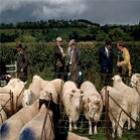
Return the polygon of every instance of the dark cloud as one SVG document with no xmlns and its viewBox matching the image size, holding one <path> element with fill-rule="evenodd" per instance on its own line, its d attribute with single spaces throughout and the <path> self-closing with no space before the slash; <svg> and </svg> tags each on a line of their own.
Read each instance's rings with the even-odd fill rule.
<svg viewBox="0 0 140 140">
<path fill-rule="evenodd" d="M 140 1 L 138 0 L 58 0 L 39 0 L 41 1 L 35 0 L 5 0 L 3 4 L 0 7 L 0 21 L 3 22 L 11 22 L 24 21 L 29 20 L 27 21 L 41 20 L 54 19 L 52 18 L 59 19 L 77 19 L 81 18 L 86 19 L 102 24 L 135 24 L 140 22 Z"/>
</svg>

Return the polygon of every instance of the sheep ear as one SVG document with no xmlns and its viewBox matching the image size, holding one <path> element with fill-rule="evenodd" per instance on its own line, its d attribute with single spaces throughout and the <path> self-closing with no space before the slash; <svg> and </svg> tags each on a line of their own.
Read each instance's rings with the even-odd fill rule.
<svg viewBox="0 0 140 140">
<path fill-rule="evenodd" d="M 101 100 L 98 100 L 94 103 L 97 105 L 99 105 L 100 101 Z"/>
<path fill-rule="evenodd" d="M 114 75 L 112 78 L 113 82 L 114 80 Z"/>
<path fill-rule="evenodd" d="M 71 98 L 74 96 L 71 92 L 70 97 Z"/>
<path fill-rule="evenodd" d="M 88 98 L 87 100 L 88 104 L 90 102 L 90 98 Z"/>
<path fill-rule="evenodd" d="M 52 94 L 51 92 L 50 94 L 50 99 L 52 100 L 53 99 Z"/>
<path fill-rule="evenodd" d="M 75 93 L 77 91 L 73 89 L 72 92 L 73 93 Z"/>
<path fill-rule="evenodd" d="M 80 92 L 82 95 L 84 93 L 82 89 Z"/>
</svg>

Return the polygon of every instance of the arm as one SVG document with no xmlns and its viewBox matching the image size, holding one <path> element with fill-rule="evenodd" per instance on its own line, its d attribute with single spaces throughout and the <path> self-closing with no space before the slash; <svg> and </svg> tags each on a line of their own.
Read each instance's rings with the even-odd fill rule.
<svg viewBox="0 0 140 140">
<path fill-rule="evenodd" d="M 23 56 L 22 69 L 21 67 L 22 71 L 25 71 L 26 67 L 27 69 L 28 61 L 28 57 L 26 53 L 24 53 Z"/>
<path fill-rule="evenodd" d="M 125 49 L 123 53 L 124 60 L 118 63 L 121 65 L 125 65 L 129 63 L 130 61 L 130 55 L 127 49 Z"/>
</svg>

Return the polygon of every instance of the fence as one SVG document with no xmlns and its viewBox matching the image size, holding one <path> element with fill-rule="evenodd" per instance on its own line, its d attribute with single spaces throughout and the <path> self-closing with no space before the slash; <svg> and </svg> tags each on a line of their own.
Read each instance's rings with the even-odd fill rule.
<svg viewBox="0 0 140 140">
<path fill-rule="evenodd" d="M 17 77 L 17 73 L 16 75 L 17 71 L 17 62 L 15 60 L 14 64 L 10 64 L 6 65 L 6 72 L 11 75 L 15 77 Z"/>
<path fill-rule="evenodd" d="M 120 113 L 118 118 L 118 120 L 116 116 L 113 116 L 115 121 L 116 121 L 115 131 L 114 134 L 115 140 L 120 139 L 118 140 L 140 140 L 140 120 L 137 121 L 133 119 L 121 105 L 110 95 L 109 94 L 109 90 L 108 92 L 106 88 L 105 101 L 105 106 L 103 111 L 102 116 L 99 122 L 98 123 L 98 134 L 90 136 L 88 134 L 88 122 L 85 118 L 83 112 L 80 116 L 80 118 L 78 122 L 78 130 L 73 132 L 77 133 L 82 136 L 88 137 L 92 140 L 112 140 L 112 131 L 113 133 L 112 127 L 110 121 L 109 114 L 111 111 L 109 105 L 109 101 L 112 100 L 117 107 L 120 108 Z M 123 128 L 120 124 L 120 119 L 123 112 L 132 122 L 136 123 L 136 129 L 134 130 L 128 130 L 126 123 Z M 65 113 L 63 108 L 61 106 L 61 116 L 60 125 L 61 123 L 59 130 L 60 128 L 60 133 L 63 133 L 64 130 L 68 130 L 68 125 L 69 123 L 68 118 Z M 116 130 L 117 132 L 118 126 L 123 132 L 123 134 L 121 139 L 118 138 L 117 135 Z"/>
<path fill-rule="evenodd" d="M 6 71 L 7 75 L 6 73 L 5 77 L 9 75 L 8 74 L 13 77 L 17 77 L 17 63 L 15 60 L 14 64 L 7 64 L 6 67 Z M 6 81 L 4 77 L 3 79 L 0 79 L 0 86 L 5 86 L 6 85 Z"/>
<path fill-rule="evenodd" d="M 6 110 L 7 107 L 9 107 L 10 111 L 7 115 L 10 116 L 13 114 L 14 114 L 14 97 L 12 92 L 11 91 L 9 92 L 0 92 L 0 95 L 5 95 L 9 96 L 9 99 L 6 101 L 5 101 L 3 105 L 1 105 L 2 107 L 0 110 L 0 115 L 2 110 Z M 2 103 L 2 101 L 0 98 L 0 102 Z"/>
<path fill-rule="evenodd" d="M 112 131 L 112 126 L 110 124 L 109 111 L 109 100 L 111 99 L 114 103 L 117 106 L 121 109 L 119 118 L 117 122 L 116 129 L 115 127 L 116 131 L 119 126 L 123 129 L 123 136 L 121 140 L 140 140 L 140 120 L 139 120 L 136 122 L 121 106 L 110 94 L 109 96 L 109 91 L 106 90 L 105 106 L 104 110 L 102 114 L 102 116 L 98 124 L 98 133 L 97 135 L 89 136 L 88 133 L 88 122 L 85 118 L 83 114 L 83 112 L 80 116 L 80 118 L 78 122 L 78 130 L 73 132 L 80 134 L 78 135 L 80 135 L 88 137 L 92 140 L 112 140 L 112 135 L 111 137 Z M 136 123 L 136 127 L 138 127 L 134 130 L 127 130 L 126 126 L 126 124 L 124 128 L 121 127 L 119 123 L 120 117 L 122 113 L 125 113 L 130 119 L 132 121 Z M 64 124 L 62 125 L 60 125 L 60 131 L 63 132 L 63 130 L 69 129 L 68 128 L 68 122 L 69 124 L 68 118 L 65 113 L 63 108 L 61 106 L 61 115 L 60 124 Z M 10 97 L 8 101 L 6 102 L 10 102 L 11 106 L 11 110 L 14 110 L 12 109 L 13 99 L 13 95 L 9 93 Z M 17 99 L 21 96 L 23 89 L 22 89 L 21 93 L 20 93 L 18 98 Z M 116 116 L 114 116 L 114 120 L 115 120 Z M 17 107 L 17 102 L 16 105 Z M 115 135 L 116 137 L 116 132 Z"/>
</svg>

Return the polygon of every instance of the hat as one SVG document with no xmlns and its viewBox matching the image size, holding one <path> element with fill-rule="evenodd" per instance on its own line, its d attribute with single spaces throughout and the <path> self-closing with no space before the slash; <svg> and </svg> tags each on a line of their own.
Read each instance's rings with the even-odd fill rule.
<svg viewBox="0 0 140 140">
<path fill-rule="evenodd" d="M 56 40 L 57 41 L 61 42 L 62 40 L 62 38 L 61 37 L 57 37 Z"/>
<path fill-rule="evenodd" d="M 70 40 L 68 45 L 71 46 L 71 45 L 75 45 L 76 43 L 74 39 Z"/>
<path fill-rule="evenodd" d="M 22 43 L 18 44 L 17 43 L 16 48 L 23 48 L 22 44 L 20 44 Z"/>
</svg>

